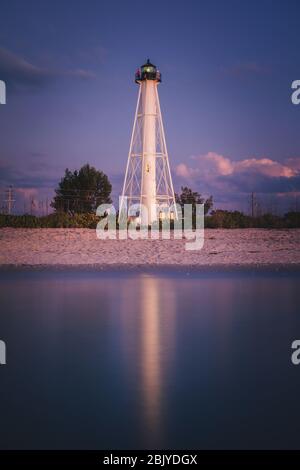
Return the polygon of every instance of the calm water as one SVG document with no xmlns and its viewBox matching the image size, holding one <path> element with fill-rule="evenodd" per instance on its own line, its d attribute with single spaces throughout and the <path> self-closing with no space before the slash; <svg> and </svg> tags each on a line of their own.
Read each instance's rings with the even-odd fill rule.
<svg viewBox="0 0 300 470">
<path fill-rule="evenodd" d="M 244 274 L 164 274 L 69 272 L 36 272 L 0 273 L 1 293 L 0 337 L 7 343 L 7 365 L 0 368 L 0 448 L 96 448 L 100 449 L 127 448 L 300 448 L 300 368 L 292 365 L 290 359 L 292 340 L 300 338 L 300 275 Z"/>
</svg>

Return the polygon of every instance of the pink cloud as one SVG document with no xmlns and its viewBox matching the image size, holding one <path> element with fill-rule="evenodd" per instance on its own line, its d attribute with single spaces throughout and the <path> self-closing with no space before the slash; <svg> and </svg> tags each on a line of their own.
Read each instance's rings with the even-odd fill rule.
<svg viewBox="0 0 300 470">
<path fill-rule="evenodd" d="M 286 164 L 291 168 L 295 170 L 296 170 L 300 171 L 300 158 L 296 157 L 291 157 L 286 160 Z"/>
<path fill-rule="evenodd" d="M 176 168 L 176 174 L 181 177 L 185 178 L 189 178 L 190 174 L 188 167 L 183 163 L 180 163 Z"/>
<path fill-rule="evenodd" d="M 234 171 L 234 163 L 228 158 L 210 151 L 209 153 L 204 156 L 205 160 L 214 164 L 217 171 L 220 175 L 228 175 L 233 173 Z"/>
<path fill-rule="evenodd" d="M 255 173 L 269 177 L 279 177 L 290 178 L 298 175 L 300 168 L 300 158 L 296 158 L 287 160 L 286 163 L 281 163 L 269 158 L 249 158 L 242 160 L 235 161 L 230 159 L 230 158 L 213 152 L 209 152 L 205 155 L 191 158 L 197 163 L 192 167 L 184 163 L 179 164 L 176 168 L 176 173 L 177 175 L 186 179 L 192 179 L 199 176 L 206 177 L 228 176 L 235 174 L 240 174 Z"/>
<path fill-rule="evenodd" d="M 297 175 L 297 171 L 287 165 L 274 161 L 268 158 L 260 158 L 262 159 L 251 158 L 236 162 L 234 167 L 236 172 L 246 172 L 249 170 L 253 170 L 258 173 L 262 174 L 266 176 L 275 177 L 281 177 L 290 178 Z"/>
<path fill-rule="evenodd" d="M 17 188 L 15 189 L 16 193 L 20 194 L 23 198 L 28 199 L 32 197 L 36 197 L 38 193 L 38 190 L 35 188 Z"/>
</svg>

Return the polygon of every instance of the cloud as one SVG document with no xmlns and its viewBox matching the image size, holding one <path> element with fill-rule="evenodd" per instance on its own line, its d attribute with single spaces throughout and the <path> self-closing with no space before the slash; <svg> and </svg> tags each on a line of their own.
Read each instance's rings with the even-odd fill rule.
<svg viewBox="0 0 300 470">
<path fill-rule="evenodd" d="M 286 160 L 286 164 L 291 168 L 295 170 L 300 171 L 300 158 L 296 157 L 291 157 Z"/>
<path fill-rule="evenodd" d="M 186 164 L 182 163 L 176 167 L 176 172 L 177 176 L 182 177 L 188 179 L 192 178 L 193 174 L 195 174 L 195 170 L 191 168 L 188 168 Z"/>
<path fill-rule="evenodd" d="M 257 173 L 267 176 L 272 177 L 276 177 L 291 178 L 297 176 L 298 172 L 292 168 L 288 166 L 272 160 L 268 158 L 264 158 L 258 159 L 254 158 L 250 158 L 241 161 L 234 164 L 233 168 L 233 172 L 242 173 L 251 171 Z"/>
<path fill-rule="evenodd" d="M 211 152 L 209 152 L 205 157 L 205 159 L 214 165 L 217 172 L 221 175 L 225 175 L 232 174 L 234 170 L 234 168 L 233 164 L 230 160 L 229 158 L 224 157 L 221 155 Z"/>
<path fill-rule="evenodd" d="M 227 156 L 212 152 L 203 155 L 190 157 L 189 163 L 180 163 L 175 169 L 177 185 L 187 184 L 205 195 L 212 194 L 217 204 L 226 207 L 231 204 L 231 207 L 238 207 L 240 201 L 244 201 L 244 208 L 251 192 L 261 193 L 265 199 L 269 195 L 277 196 L 286 194 L 288 196 L 299 193 L 300 189 L 300 158 L 295 157 L 288 159 L 283 162 L 279 162 L 266 157 L 258 158 L 248 158 L 240 160 L 234 160 Z"/>
<path fill-rule="evenodd" d="M 90 79 L 95 76 L 93 72 L 84 69 L 66 70 L 54 70 L 41 67 L 33 64 L 25 59 L 2 47 L 0 47 L 0 78 L 5 81 L 8 87 L 19 90 L 30 89 L 40 89 L 45 87 L 52 83 L 59 78 L 68 77 L 72 77 L 84 79 Z"/>
<path fill-rule="evenodd" d="M 18 163 L 17 165 L 12 162 L 4 160 L 0 160 L 0 187 L 6 187 L 12 184 L 14 188 L 33 188 L 31 187 L 40 188 L 56 187 L 58 181 L 63 173 L 62 168 L 52 165 L 47 162 L 47 155 L 39 153 L 24 154 L 23 164 Z"/>
<path fill-rule="evenodd" d="M 89 70 L 81 69 L 77 69 L 73 71 L 61 72 L 60 75 L 63 76 L 71 76 L 80 78 L 85 79 L 91 79 L 96 77 L 95 73 Z"/>
<path fill-rule="evenodd" d="M 266 66 L 253 61 L 249 61 L 247 62 L 243 62 L 235 64 L 231 66 L 224 66 L 220 69 L 224 74 L 236 77 L 237 78 L 243 78 L 247 76 L 253 76 L 264 75 L 269 73 L 269 68 Z"/>
<path fill-rule="evenodd" d="M 38 193 L 38 189 L 36 188 L 31 187 L 27 188 L 28 187 L 24 188 L 20 187 L 14 190 L 16 193 L 21 195 L 24 199 L 28 199 L 32 197 L 37 197 Z"/>
<path fill-rule="evenodd" d="M 192 179 L 199 176 L 213 177 L 250 174 L 263 175 L 272 178 L 281 177 L 286 178 L 290 178 L 298 176 L 300 167 L 300 159 L 289 160 L 284 164 L 265 157 L 261 158 L 248 158 L 243 160 L 233 161 L 228 157 L 212 152 L 210 152 L 205 155 L 191 158 L 197 164 L 193 167 L 189 166 L 184 163 L 179 164 L 176 168 L 176 174 L 187 179 Z"/>
<path fill-rule="evenodd" d="M 85 63 L 88 63 L 97 66 L 104 63 L 108 55 L 108 49 L 102 46 L 102 45 L 96 44 L 98 45 L 93 45 L 87 48 L 77 50 L 76 54 L 79 59 Z"/>
<path fill-rule="evenodd" d="M 35 214 L 43 214 L 51 210 L 49 206 L 46 210 L 46 200 L 50 204 L 54 194 L 54 190 L 63 173 L 63 169 L 49 163 L 49 156 L 38 152 L 33 152 L 24 155 L 22 162 L 17 164 L 11 161 L 4 160 L 0 160 L 0 205 L 3 205 L 6 198 L 6 189 L 12 185 L 14 202 L 13 207 L 13 213 L 18 213 L 31 212 Z M 35 202 L 34 207 L 30 204 L 33 199 Z"/>
</svg>

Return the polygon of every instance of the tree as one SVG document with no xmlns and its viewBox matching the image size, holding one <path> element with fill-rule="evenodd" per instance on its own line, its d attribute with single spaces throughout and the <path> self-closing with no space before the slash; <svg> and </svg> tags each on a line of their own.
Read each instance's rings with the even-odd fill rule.
<svg viewBox="0 0 300 470">
<path fill-rule="evenodd" d="M 228 228 L 232 229 L 237 228 L 245 228 L 251 226 L 250 222 L 251 218 L 245 215 L 239 211 L 231 211 L 218 209 L 211 212 L 210 216 L 206 217 L 206 228 Z"/>
<path fill-rule="evenodd" d="M 184 204 L 192 204 L 193 208 L 192 209 L 194 215 L 196 211 L 196 204 L 203 204 L 204 202 L 204 213 L 205 215 L 212 209 L 213 205 L 213 197 L 211 196 L 207 199 L 203 198 L 200 193 L 192 191 L 190 188 L 181 186 L 181 194 L 179 195 L 175 194 L 175 198 L 177 203 L 181 206 L 183 212 L 184 208 Z"/>
<path fill-rule="evenodd" d="M 291 228 L 299 228 L 300 226 L 300 212 L 294 211 L 290 211 L 284 215 L 284 222 L 286 227 Z"/>
<path fill-rule="evenodd" d="M 112 187 L 107 176 L 102 171 L 98 171 L 87 163 L 79 169 L 73 172 L 66 168 L 64 177 L 61 180 L 56 191 L 55 189 L 56 194 L 51 204 L 56 212 L 66 212 L 71 214 L 80 213 L 90 213 L 95 212 L 97 207 L 101 204 L 106 203 L 111 203 L 110 193 L 111 194 Z"/>
</svg>

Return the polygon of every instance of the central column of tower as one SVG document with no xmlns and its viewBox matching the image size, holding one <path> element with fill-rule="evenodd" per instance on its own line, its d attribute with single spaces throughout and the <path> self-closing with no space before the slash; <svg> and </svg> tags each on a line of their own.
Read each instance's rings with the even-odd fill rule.
<svg viewBox="0 0 300 470">
<path fill-rule="evenodd" d="M 141 199 L 143 205 L 146 209 L 148 214 L 148 220 L 146 215 L 142 208 L 141 219 L 142 225 L 150 224 L 155 221 L 156 221 L 157 217 L 155 203 L 156 205 L 156 117 L 157 113 L 156 104 L 156 92 L 155 88 L 158 83 L 154 80 L 150 80 L 146 79 L 141 82 L 142 90 L 141 89 L 143 116 L 143 132 L 142 175 Z"/>
</svg>

